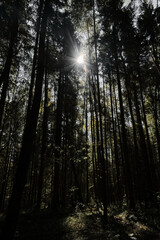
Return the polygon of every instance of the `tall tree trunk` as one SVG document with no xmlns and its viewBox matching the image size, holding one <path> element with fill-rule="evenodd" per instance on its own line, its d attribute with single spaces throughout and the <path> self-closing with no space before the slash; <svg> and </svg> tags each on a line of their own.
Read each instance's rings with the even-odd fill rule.
<svg viewBox="0 0 160 240">
<path fill-rule="evenodd" d="M 88 160 L 89 162 L 88 155 L 88 104 L 87 97 L 87 93 L 85 93 L 85 118 L 86 134 L 86 158 L 87 156 L 86 165 L 86 201 L 88 204 L 89 200 L 89 181 L 88 176 L 89 178 L 88 173 L 88 169 L 89 165 Z"/>
<path fill-rule="evenodd" d="M 141 79 L 139 79 L 140 89 L 140 93 L 142 106 L 143 116 L 145 128 L 147 139 L 147 147 L 149 159 L 149 161 L 151 172 L 151 176 L 153 184 L 152 188 L 153 192 L 156 192 L 157 190 L 157 178 L 155 168 L 154 158 L 153 155 L 152 148 L 150 140 L 149 132 L 148 127 L 146 114 L 145 109 L 143 93 L 142 88 Z"/>
<path fill-rule="evenodd" d="M 106 101 L 106 93 L 105 86 L 106 88 L 104 76 L 103 77 L 103 99 L 104 107 L 103 105 L 104 109 L 104 141 L 105 151 L 106 167 L 106 190 L 108 194 L 107 199 L 107 203 L 109 203 L 110 199 L 109 200 L 110 194 L 110 185 L 109 187 L 110 177 L 109 165 L 108 156 L 108 149 L 107 134 L 108 134 L 107 129 L 107 123 L 108 121 L 109 123 L 109 119 L 107 122 L 107 118 L 108 101 Z"/>
<path fill-rule="evenodd" d="M 94 109 L 92 99 L 91 92 L 90 77 L 89 75 L 89 98 L 90 106 L 91 118 L 90 122 L 91 120 L 91 136 L 92 152 L 92 160 L 93 174 L 93 178 L 94 192 L 95 200 L 97 200 L 97 188 L 96 173 L 96 155 L 95 144 L 96 146 L 95 139 L 95 134 L 94 119 Z"/>
<path fill-rule="evenodd" d="M 142 106 L 143 118 L 146 133 L 147 141 L 147 145 L 148 157 L 150 173 L 151 180 L 152 186 L 152 197 L 151 201 L 155 200 L 154 201 L 155 203 L 156 199 L 154 198 L 156 190 L 157 190 L 157 180 L 155 168 L 153 155 L 152 148 L 151 144 L 150 139 L 148 128 L 147 119 L 145 110 L 144 99 L 142 86 L 141 71 L 140 66 L 139 53 L 137 57 L 137 61 L 138 67 L 137 65 L 138 71 L 138 78 L 140 89 L 140 97 Z"/>
<path fill-rule="evenodd" d="M 113 134 L 114 144 L 114 152 L 115 158 L 116 170 L 117 186 L 117 193 L 118 197 L 117 195 L 118 200 L 120 200 L 122 196 L 121 195 L 120 179 L 120 160 L 118 154 L 117 138 L 116 134 L 115 123 L 114 118 L 113 103 L 112 88 L 111 81 L 111 77 L 109 73 L 109 78 L 110 94 L 111 109 L 112 121 Z"/>
<path fill-rule="evenodd" d="M 67 152 L 68 154 L 67 150 L 69 146 L 68 147 L 68 142 L 67 138 L 68 130 L 67 125 L 68 127 L 68 113 L 65 119 L 65 131 L 63 139 L 63 147 L 64 151 L 63 162 L 63 167 L 62 172 L 63 176 L 62 189 L 62 207 L 65 208 L 66 204 L 66 197 L 67 185 L 68 181 L 67 181 L 68 165 L 69 165 L 68 162 L 68 157 Z"/>
<path fill-rule="evenodd" d="M 144 198 L 146 206 L 147 206 L 149 200 L 150 201 L 152 198 L 152 180 L 150 170 L 149 158 L 146 144 L 144 132 L 142 124 L 141 119 L 140 111 L 138 102 L 136 89 L 134 85 L 133 92 L 134 90 L 134 97 L 136 112 L 137 122 L 139 134 L 140 139 L 141 157 L 143 166 L 142 173 L 144 181 Z"/>
<path fill-rule="evenodd" d="M 131 169 L 129 157 L 127 142 L 127 138 L 125 122 L 124 114 L 124 110 L 122 96 L 121 84 L 120 79 L 119 67 L 118 58 L 117 47 L 116 30 L 114 25 L 113 35 L 114 39 L 114 44 L 115 50 L 114 55 L 115 53 L 115 65 L 117 77 L 118 90 L 120 106 L 120 112 L 122 131 L 122 146 L 124 159 L 125 167 L 125 176 L 126 192 L 129 202 L 129 207 L 134 210 L 135 206 L 133 191 L 133 185 L 131 173 Z"/>
<path fill-rule="evenodd" d="M 37 30 L 35 43 L 34 49 L 34 53 L 32 66 L 31 79 L 29 93 L 28 103 L 27 110 L 27 116 L 29 116 L 29 112 L 31 109 L 33 98 L 33 91 L 35 78 L 35 74 L 37 59 L 38 44 L 39 40 L 40 28 L 42 12 L 44 3 L 44 0 L 40 0 L 38 11 L 37 25 L 37 29 L 35 30 Z"/>
<path fill-rule="evenodd" d="M 96 158 L 96 147 L 95 149 L 96 143 L 95 131 L 94 110 L 95 110 L 96 119 L 97 141 L 98 144 L 99 142 L 99 138 L 98 121 L 97 112 L 95 91 L 95 87 L 93 82 L 92 69 L 88 75 L 89 93 L 89 97 L 91 116 L 91 130 L 92 148 L 92 157 L 93 175 L 94 192 L 96 203 L 97 201 L 98 195 L 97 190 L 97 186 L 99 173 L 97 177 L 97 168 L 99 160 L 99 148 L 97 143 L 97 159 Z M 89 27 L 89 23 L 87 20 L 87 28 L 88 46 L 89 62 L 91 65 L 91 57 L 90 40 Z M 92 96 L 93 98 L 94 100 L 92 100 Z M 94 103 L 92 102 L 94 101 Z"/>
<path fill-rule="evenodd" d="M 9 159 L 10 143 L 11 142 L 12 126 L 12 124 L 10 127 L 8 140 L 7 143 L 7 147 L 5 156 L 4 165 L 4 169 L 3 173 L 2 182 L 0 194 L 0 211 L 2 211 L 3 210 L 4 202 L 5 195 L 8 178 L 9 172 L 9 164 L 10 166 Z"/>
<path fill-rule="evenodd" d="M 117 146 L 120 145 L 121 159 L 122 168 L 121 185 L 121 194 L 122 198 L 125 191 L 124 187 L 126 186 L 125 179 L 124 169 L 125 169 L 124 157 L 123 152 L 122 142 L 122 138 L 120 126 L 121 124 L 120 125 L 120 120 L 118 112 L 118 105 L 117 101 L 118 102 L 117 98 L 116 93 L 115 85 L 113 83 L 113 95 L 114 93 L 113 97 L 115 106 L 115 115 L 116 115 L 114 119 L 115 129 L 115 133 L 118 133 L 117 140 Z M 119 137 L 119 142 L 118 140 Z"/>
<path fill-rule="evenodd" d="M 101 159 L 100 164 L 100 168 L 102 179 L 102 184 L 103 188 L 102 193 L 102 199 L 104 211 L 104 219 L 108 218 L 107 217 L 107 200 L 106 183 L 106 170 L 104 154 L 103 137 L 102 117 L 102 108 L 100 98 L 100 94 L 99 79 L 98 62 L 97 45 L 97 39 L 96 26 L 95 9 L 95 0 L 93 0 L 93 12 L 94 32 L 95 50 L 95 55 L 96 73 L 96 85 L 97 89 L 98 107 L 99 116 L 100 130 L 100 155 Z"/>
<path fill-rule="evenodd" d="M 41 152 L 40 169 L 38 182 L 38 186 L 37 203 L 37 207 L 36 205 L 37 210 L 40 210 L 41 204 L 42 191 L 43 185 L 43 181 L 45 166 L 46 159 L 47 145 L 47 132 L 48 114 L 48 87 L 47 70 L 47 66 L 45 66 L 45 92 L 44 109 L 43 117 L 42 132 L 42 145 Z M 48 48 L 47 51 L 48 53 Z"/>
<path fill-rule="evenodd" d="M 135 164 L 133 165 L 134 169 L 132 172 L 134 172 L 135 190 L 135 194 L 137 199 L 138 197 L 138 200 L 142 201 L 143 197 L 145 194 L 144 190 L 144 186 L 142 176 L 142 168 L 140 159 L 140 155 L 137 140 L 138 140 L 136 124 L 134 116 L 132 103 L 131 98 L 131 83 L 129 74 L 127 73 L 127 69 L 125 63 L 125 61 L 123 57 L 122 52 L 120 52 L 121 60 L 122 60 L 125 77 L 125 85 L 127 93 L 127 96 L 129 108 L 133 130 L 134 149 L 134 162 Z"/>
<path fill-rule="evenodd" d="M 11 197 L 9 201 L 8 209 L 5 223 L 4 228 L 2 234 L 2 239 L 11 240 L 13 239 L 19 214 L 22 195 L 27 178 L 27 174 L 31 157 L 32 147 L 36 131 L 37 124 L 41 99 L 44 70 L 44 55 L 46 30 L 48 14 L 47 12 L 48 10 L 50 0 L 46 0 L 43 14 L 40 35 L 40 39 L 38 55 L 38 64 L 36 82 L 35 87 L 35 91 L 32 108 L 31 107 L 30 115 L 27 119 L 23 137 L 21 152 L 20 153 L 18 165 L 15 178 L 13 187 Z"/>
<path fill-rule="evenodd" d="M 155 128 L 155 133 L 157 141 L 157 146 L 158 152 L 159 164 L 160 162 L 160 135 L 158 125 L 158 120 L 157 105 L 157 101 L 158 97 L 157 95 L 158 87 L 156 86 L 155 90 L 155 94 L 153 98 L 155 101 L 154 105 L 153 103 L 154 109 L 154 114 Z"/>
<path fill-rule="evenodd" d="M 63 91 L 64 79 L 63 81 L 64 76 L 60 73 L 59 83 L 58 88 L 57 105 L 56 114 L 56 124 L 55 143 L 55 157 L 54 176 L 54 186 L 52 202 L 52 209 L 57 211 L 60 207 L 60 168 L 60 155 L 61 145 L 62 127 L 62 114 L 63 96 Z"/>
</svg>

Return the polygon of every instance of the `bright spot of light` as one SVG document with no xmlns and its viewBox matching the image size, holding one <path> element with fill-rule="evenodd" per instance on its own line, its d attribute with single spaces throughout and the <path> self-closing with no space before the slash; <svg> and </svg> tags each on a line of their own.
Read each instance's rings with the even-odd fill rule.
<svg viewBox="0 0 160 240">
<path fill-rule="evenodd" d="M 83 55 L 79 55 L 81 56 L 78 56 L 77 61 L 78 64 L 83 64 L 84 63 L 84 59 Z"/>
</svg>

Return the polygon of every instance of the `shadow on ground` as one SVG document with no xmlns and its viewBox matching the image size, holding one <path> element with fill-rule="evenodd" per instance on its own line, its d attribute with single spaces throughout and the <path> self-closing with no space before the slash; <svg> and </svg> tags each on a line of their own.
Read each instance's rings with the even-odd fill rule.
<svg viewBox="0 0 160 240">
<path fill-rule="evenodd" d="M 148 222 L 146 217 L 142 216 L 141 217 L 131 213 L 130 214 L 126 211 L 114 214 L 109 214 L 108 222 L 103 224 L 101 216 L 95 209 L 89 208 L 82 209 L 84 210 L 77 209 L 74 212 L 66 214 L 59 214 L 58 217 L 52 214 L 48 211 L 43 211 L 39 213 L 21 214 L 18 225 L 15 238 L 14 240 L 106 240 L 104 239 L 111 240 L 160 240 L 160 229 L 156 222 L 152 221 Z"/>
</svg>

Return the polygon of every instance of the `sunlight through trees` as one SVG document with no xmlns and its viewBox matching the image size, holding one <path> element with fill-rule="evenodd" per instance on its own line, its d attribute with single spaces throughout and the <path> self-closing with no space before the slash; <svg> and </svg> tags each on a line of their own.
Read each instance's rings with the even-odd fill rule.
<svg viewBox="0 0 160 240">
<path fill-rule="evenodd" d="M 160 59 L 160 8 L 158 2 L 139 1 L 138 14 L 136 1 L 129 1 L 127 5 L 121 0 L 100 0 L 85 1 L 72 0 L 66 1 L 38 0 L 6 1 L 2 0 L 0 4 L 0 211 L 3 217 L 2 240 L 12 240 L 17 232 L 17 224 L 21 224 L 18 220 L 22 212 L 26 214 L 39 214 L 48 209 L 53 215 L 58 216 L 63 212 L 74 210 L 77 214 L 87 208 L 86 215 L 82 214 L 84 218 L 93 210 L 92 215 L 98 214 L 104 225 L 108 222 L 116 221 L 116 216 L 123 222 L 123 218 L 117 214 L 111 219 L 116 209 L 138 212 L 142 210 L 146 213 L 149 208 L 157 212 L 160 206 Z M 128 217 L 125 212 L 125 222 Z M 80 218 L 79 223 L 85 223 Z"/>
</svg>

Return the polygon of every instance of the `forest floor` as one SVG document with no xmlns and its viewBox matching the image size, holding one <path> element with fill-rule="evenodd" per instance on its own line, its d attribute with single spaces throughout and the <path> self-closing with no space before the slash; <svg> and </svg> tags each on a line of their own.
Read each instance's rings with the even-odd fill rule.
<svg viewBox="0 0 160 240">
<path fill-rule="evenodd" d="M 88 207 L 83 208 L 83 210 L 77 207 L 74 212 L 67 214 L 60 214 L 59 217 L 53 215 L 47 211 L 43 211 L 39 213 L 32 213 L 27 214 L 25 213 L 21 214 L 18 225 L 16 233 L 15 240 L 80 240 L 123 240 L 160 240 L 160 216 L 157 210 L 153 209 L 149 210 L 144 214 L 144 212 L 138 211 L 136 213 L 130 212 L 126 210 L 120 211 L 113 209 L 109 209 L 108 223 L 103 223 L 101 216 L 94 208 Z"/>
</svg>

